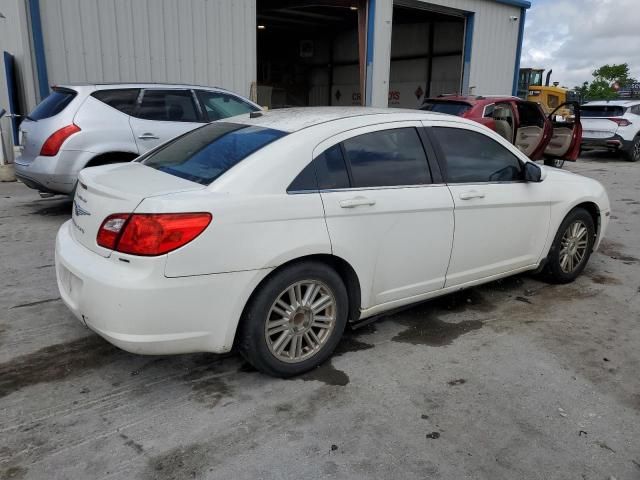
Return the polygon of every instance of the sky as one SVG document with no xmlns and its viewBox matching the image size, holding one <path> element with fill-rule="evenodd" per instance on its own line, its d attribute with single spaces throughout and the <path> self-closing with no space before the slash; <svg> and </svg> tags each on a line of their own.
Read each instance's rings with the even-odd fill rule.
<svg viewBox="0 0 640 480">
<path fill-rule="evenodd" d="M 640 0 L 532 0 L 532 6 L 527 13 L 521 67 L 553 69 L 551 82 L 558 81 L 563 86 L 571 88 L 593 79 L 591 73 L 602 65 L 628 63 L 633 77 L 640 79 Z"/>
</svg>

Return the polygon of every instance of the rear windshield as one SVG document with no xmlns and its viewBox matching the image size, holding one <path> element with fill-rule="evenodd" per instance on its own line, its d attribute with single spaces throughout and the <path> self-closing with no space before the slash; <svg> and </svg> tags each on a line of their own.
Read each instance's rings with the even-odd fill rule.
<svg viewBox="0 0 640 480">
<path fill-rule="evenodd" d="M 54 89 L 51 94 L 42 101 L 36 107 L 29 115 L 29 119 L 34 120 L 39 120 L 55 116 L 56 115 L 64 110 L 77 94 L 75 91 L 67 89 Z"/>
<path fill-rule="evenodd" d="M 211 183 L 225 172 L 251 154 L 272 142 L 284 136 L 286 132 L 267 128 L 223 122 L 216 122 L 204 126 L 179 137 L 162 148 L 141 159 L 142 163 L 150 167 L 200 184 L 207 185 Z"/>
<path fill-rule="evenodd" d="M 422 105 L 421 110 L 424 110 L 453 115 L 460 116 L 462 115 L 471 108 L 471 105 L 461 102 L 426 102 Z"/>
<path fill-rule="evenodd" d="M 582 117 L 616 117 L 624 115 L 625 110 L 624 107 L 611 105 L 604 105 L 602 106 L 581 106 L 580 109 Z"/>
</svg>

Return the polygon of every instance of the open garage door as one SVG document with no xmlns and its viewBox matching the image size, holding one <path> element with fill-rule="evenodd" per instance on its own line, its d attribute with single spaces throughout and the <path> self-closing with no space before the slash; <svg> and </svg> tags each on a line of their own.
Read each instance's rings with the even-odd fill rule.
<svg viewBox="0 0 640 480">
<path fill-rule="evenodd" d="M 257 100 L 260 105 L 276 108 L 295 106 L 361 105 L 360 87 L 363 82 L 361 61 L 364 57 L 366 1 L 356 0 L 349 1 L 333 0 L 293 1 L 257 0 Z"/>
<path fill-rule="evenodd" d="M 417 108 L 427 98 L 443 94 L 462 93 L 464 39 L 465 35 L 465 19 L 464 15 L 448 14 L 430 8 L 429 3 L 423 3 L 420 8 L 394 4 L 391 52 L 389 107 Z"/>
</svg>

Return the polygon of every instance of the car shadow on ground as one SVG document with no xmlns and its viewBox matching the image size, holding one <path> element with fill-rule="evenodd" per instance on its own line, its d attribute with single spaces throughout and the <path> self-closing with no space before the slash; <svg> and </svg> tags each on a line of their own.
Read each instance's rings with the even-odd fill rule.
<svg viewBox="0 0 640 480">
<path fill-rule="evenodd" d="M 40 198 L 36 196 L 33 200 L 24 202 L 24 201 L 18 204 L 18 208 L 22 210 L 26 214 L 30 214 L 48 217 L 66 216 L 70 217 L 72 213 L 73 199 L 67 196 L 60 195 L 49 198 Z"/>
<path fill-rule="evenodd" d="M 117 388 L 126 383 L 130 387 L 135 386 L 137 378 L 148 380 L 149 376 L 165 377 L 183 384 L 189 384 L 199 398 L 216 399 L 216 389 L 224 391 L 225 380 L 239 373 L 257 372 L 234 350 L 227 354 L 198 353 L 173 356 L 142 356 L 122 351 L 93 333 L 70 341 L 45 347 L 0 365 L 0 398 L 33 385 L 71 380 L 75 383 L 85 374 L 100 369 L 108 370 L 108 377 L 113 379 L 111 386 Z M 449 345 L 460 336 L 482 328 L 497 306 L 498 297 L 509 296 L 520 302 L 531 303 L 527 296 L 535 294 L 526 288 L 522 277 L 518 276 L 497 281 L 487 285 L 458 292 L 412 306 L 398 312 L 376 318 L 374 322 L 354 330 L 348 327 L 332 358 L 336 358 L 351 352 L 371 349 L 385 341 L 386 332 L 380 335 L 377 327 L 394 330 L 391 340 L 395 342 L 437 347 Z M 334 368 L 330 359 L 315 370 L 296 378 L 304 380 L 317 380 L 330 385 L 346 385 L 349 381 L 347 374 Z M 451 314 L 461 314 L 472 313 L 457 319 Z"/>
</svg>

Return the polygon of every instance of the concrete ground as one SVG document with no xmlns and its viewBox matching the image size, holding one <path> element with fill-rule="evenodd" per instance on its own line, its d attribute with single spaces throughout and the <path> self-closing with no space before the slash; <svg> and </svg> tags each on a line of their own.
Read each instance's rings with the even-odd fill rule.
<svg viewBox="0 0 640 480">
<path fill-rule="evenodd" d="M 567 169 L 601 180 L 608 188 L 613 208 L 613 220 L 600 252 L 594 255 L 584 275 L 571 285 L 550 286 L 523 275 L 426 303 L 348 335 L 331 362 L 299 379 L 278 380 L 256 373 L 237 355 L 220 356 L 201 354 L 167 357 L 142 357 L 119 351 L 83 327 L 60 302 L 53 267 L 54 236 L 59 225 L 69 217 L 70 203 L 59 199 L 42 200 L 19 183 L 0 185 L 0 479 L 133 479 L 229 478 L 234 479 L 390 478 L 483 479 L 640 479 L 640 165 L 592 153 Z"/>
</svg>

